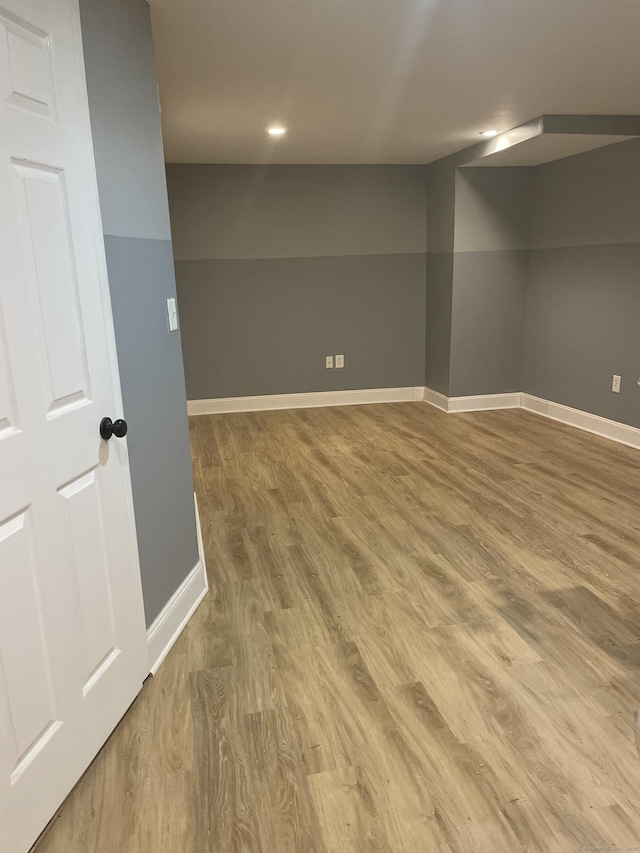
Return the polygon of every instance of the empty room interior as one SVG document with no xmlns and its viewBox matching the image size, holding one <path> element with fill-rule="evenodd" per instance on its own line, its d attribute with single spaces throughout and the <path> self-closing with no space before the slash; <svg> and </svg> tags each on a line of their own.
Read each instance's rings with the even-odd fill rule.
<svg viewBox="0 0 640 853">
<path fill-rule="evenodd" d="M 0 25 L 0 853 L 558 853 L 640 850 L 640 6 L 636 0 L 214 0 L 1 0 Z"/>
</svg>

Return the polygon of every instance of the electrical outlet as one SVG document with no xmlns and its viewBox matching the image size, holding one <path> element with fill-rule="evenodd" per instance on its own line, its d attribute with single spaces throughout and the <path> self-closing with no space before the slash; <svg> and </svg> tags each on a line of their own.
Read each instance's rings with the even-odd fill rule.
<svg viewBox="0 0 640 853">
<path fill-rule="evenodd" d="M 621 375 L 613 375 L 612 388 L 612 392 L 616 393 L 620 393 L 621 389 Z"/>
<path fill-rule="evenodd" d="M 344 368 L 344 355 L 340 354 L 335 356 L 335 367 L 338 368 Z"/>
<path fill-rule="evenodd" d="M 326 368 L 333 368 L 334 366 L 334 361 L 333 356 L 326 356 L 326 362 L 325 364 Z"/>
</svg>

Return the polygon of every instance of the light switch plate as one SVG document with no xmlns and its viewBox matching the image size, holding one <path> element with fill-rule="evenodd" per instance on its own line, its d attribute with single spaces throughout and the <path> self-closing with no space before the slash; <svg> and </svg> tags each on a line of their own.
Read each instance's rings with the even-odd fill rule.
<svg viewBox="0 0 640 853">
<path fill-rule="evenodd" d="M 175 298 L 168 298 L 167 301 L 168 323 L 170 332 L 176 331 L 178 328 L 178 318 L 176 300 Z"/>
</svg>

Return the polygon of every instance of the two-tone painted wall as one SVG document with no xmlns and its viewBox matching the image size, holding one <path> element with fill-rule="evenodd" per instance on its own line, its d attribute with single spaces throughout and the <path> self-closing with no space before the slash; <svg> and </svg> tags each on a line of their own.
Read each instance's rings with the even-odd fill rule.
<svg viewBox="0 0 640 853">
<path fill-rule="evenodd" d="M 429 167 L 427 180 L 428 234 L 427 255 L 425 381 L 427 387 L 446 396 L 462 396 L 517 392 L 521 391 L 532 171 L 526 168 L 458 168 L 456 158 L 448 158 Z"/>
<path fill-rule="evenodd" d="M 640 140 L 632 140 L 535 168 L 532 208 L 524 351 L 523 392 L 640 428 L 640 158 Z M 622 375 L 621 394 L 611 393 L 612 375 Z"/>
<path fill-rule="evenodd" d="M 424 381 L 426 241 L 425 168 L 394 166 L 249 166 L 168 164 L 167 170 L 188 398 L 195 399 L 422 385 Z M 345 355 L 344 369 L 325 369 L 325 355 Z"/>
<path fill-rule="evenodd" d="M 449 396 L 453 286 L 453 265 L 455 220 L 456 168 L 444 161 L 427 167 L 427 244 L 426 267 L 425 326 L 425 362 L 424 367 L 425 385 L 440 394 Z"/>
<path fill-rule="evenodd" d="M 503 168 L 469 168 L 458 170 L 455 177 L 455 224 L 453 258 L 451 339 L 449 396 L 521 392 L 532 178 L 532 169 L 508 167 Z"/>
<path fill-rule="evenodd" d="M 148 4 L 143 0 L 80 0 L 81 19 L 90 113 L 125 418 L 129 423 L 128 445 L 146 617 L 149 626 L 198 561 L 192 475 L 180 333 L 168 331 L 166 299 L 176 295 L 159 111 Z"/>
<path fill-rule="evenodd" d="M 640 364 L 635 322 L 640 297 L 636 273 L 640 228 L 640 140 L 631 140 L 538 167 L 459 167 L 467 158 L 458 154 L 427 167 L 351 166 L 238 166 L 168 165 L 169 187 L 189 399 L 197 399 L 423 385 L 450 397 L 524 392 L 640 427 Z M 325 370 L 325 355 L 345 354 L 345 370 Z M 612 374 L 622 374 L 622 394 L 611 393 Z"/>
<path fill-rule="evenodd" d="M 457 155 L 427 167 L 428 244 L 427 249 L 425 385 L 449 397 L 522 392 L 640 428 L 640 338 L 635 320 L 640 314 L 640 140 L 633 139 L 536 167 L 496 167 L 460 168 Z M 611 392 L 613 374 L 622 375 L 621 394 Z"/>
</svg>

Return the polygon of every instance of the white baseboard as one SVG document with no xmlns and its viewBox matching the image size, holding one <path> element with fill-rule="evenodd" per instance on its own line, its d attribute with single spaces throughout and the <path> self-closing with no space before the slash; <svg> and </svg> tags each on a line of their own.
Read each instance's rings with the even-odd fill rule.
<svg viewBox="0 0 640 853">
<path fill-rule="evenodd" d="M 206 566 L 203 549 L 200 523 L 196 496 L 194 496 L 199 556 L 199 560 L 184 580 L 147 631 L 147 640 L 149 671 L 154 676 L 208 591 L 208 584 Z"/>
<path fill-rule="evenodd" d="M 424 400 L 424 387 L 412 387 L 346 390 L 304 393 L 209 399 L 188 401 L 188 415 L 194 415 L 274 410 L 336 406 L 413 401 Z"/>
<path fill-rule="evenodd" d="M 449 404 L 448 411 L 452 413 L 473 412 L 514 408 L 519 408 L 521 403 L 521 395 L 518 391 L 517 393 L 510 393 L 455 397 L 449 398 Z"/>
<path fill-rule="evenodd" d="M 455 413 L 485 411 L 521 407 L 521 393 L 510 393 L 452 397 L 448 397 L 429 388 L 424 388 L 424 400 L 444 412 Z"/>
<path fill-rule="evenodd" d="M 523 393 L 521 407 L 526 410 L 597 435 L 640 450 L 640 429 L 560 404 Z"/>
<path fill-rule="evenodd" d="M 524 393 L 510 393 L 449 398 L 428 388 L 424 388 L 424 398 L 426 402 L 447 413 L 475 412 L 511 408 L 521 408 L 525 410 L 635 448 L 640 450 L 640 429 L 573 408 Z"/>
<path fill-rule="evenodd" d="M 424 387 L 424 401 L 444 412 L 449 412 L 449 398 L 442 394 L 427 387 Z"/>
<path fill-rule="evenodd" d="M 259 411 L 317 407 L 415 401 L 424 401 L 446 413 L 476 412 L 505 409 L 520 408 L 635 448 L 640 449 L 640 429 L 520 392 L 456 397 L 448 397 L 428 387 L 410 387 L 357 390 L 225 398 L 188 401 L 188 415 Z"/>
</svg>

